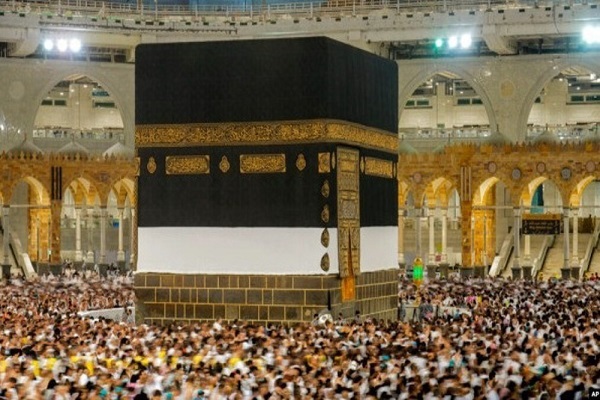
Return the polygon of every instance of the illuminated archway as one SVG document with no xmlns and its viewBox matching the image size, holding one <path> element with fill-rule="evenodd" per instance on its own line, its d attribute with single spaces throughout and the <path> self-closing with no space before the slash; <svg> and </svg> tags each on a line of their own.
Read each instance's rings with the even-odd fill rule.
<svg viewBox="0 0 600 400">
<path fill-rule="evenodd" d="M 103 150 L 116 141 L 124 141 L 124 128 L 123 117 L 118 105 L 118 100 L 101 84 L 97 80 L 81 74 L 73 74 L 54 84 L 40 101 L 39 106 L 34 122 L 33 137 L 39 140 L 50 141 L 58 140 L 64 142 L 73 138 L 87 142 L 94 141 L 102 144 Z"/>
<path fill-rule="evenodd" d="M 12 234 L 18 238 L 21 252 L 27 252 L 33 261 L 47 261 L 49 257 L 53 238 L 51 237 L 52 225 L 50 205 L 50 199 L 47 188 L 37 179 L 31 176 L 27 176 L 15 181 L 11 191 L 10 206 L 10 227 Z"/>
<path fill-rule="evenodd" d="M 510 227 L 512 227 L 512 209 L 510 192 L 504 182 L 496 177 L 490 177 L 482 182 L 475 191 L 473 197 L 473 203 L 471 223 L 472 241 L 472 263 L 475 265 L 489 266 L 500 249 L 504 240 L 509 233 Z M 510 211 L 510 217 L 507 216 L 507 211 Z"/>
<path fill-rule="evenodd" d="M 592 66 L 565 64 L 557 64 L 548 68 L 535 86 L 535 96 L 530 93 L 527 100 L 530 105 L 527 121 L 527 138 L 533 140 L 544 132 L 549 132 L 561 140 L 579 140 L 589 136 L 598 134 L 598 124 L 600 124 L 600 76 L 597 75 L 600 71 L 595 71 Z"/>
<path fill-rule="evenodd" d="M 496 126 L 490 102 L 485 92 L 467 72 L 455 69 L 451 70 L 441 70 L 425 71 L 414 79 L 403 92 L 400 97 L 400 109 L 399 132 L 400 136 L 407 139 L 430 139 L 447 140 L 487 136 L 491 135 L 491 127 Z"/>
</svg>

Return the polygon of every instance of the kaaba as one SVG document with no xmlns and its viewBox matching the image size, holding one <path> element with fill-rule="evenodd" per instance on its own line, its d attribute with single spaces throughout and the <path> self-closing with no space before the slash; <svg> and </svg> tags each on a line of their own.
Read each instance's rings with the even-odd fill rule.
<svg viewBox="0 0 600 400">
<path fill-rule="evenodd" d="M 307 38 L 193 43 L 146 44 L 136 48 L 136 149 L 140 165 L 137 185 L 138 205 L 138 263 L 135 278 L 138 318 L 149 323 L 191 322 L 221 318 L 263 322 L 294 323 L 311 320 L 314 314 L 326 309 L 333 313 L 350 316 L 356 311 L 379 318 L 396 318 L 397 306 L 397 184 L 398 68 L 394 62 L 327 38 Z"/>
</svg>

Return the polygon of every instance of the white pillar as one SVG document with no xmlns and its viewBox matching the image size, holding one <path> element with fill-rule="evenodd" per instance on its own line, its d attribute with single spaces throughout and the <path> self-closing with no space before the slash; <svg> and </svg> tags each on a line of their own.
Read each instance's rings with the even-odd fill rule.
<svg viewBox="0 0 600 400">
<path fill-rule="evenodd" d="M 471 268 L 474 268 L 475 264 L 476 253 L 475 246 L 475 221 L 474 210 L 472 210 L 470 224 L 470 233 L 471 255 Z"/>
<path fill-rule="evenodd" d="M 83 255 L 81 249 L 81 208 L 76 208 L 75 210 L 76 218 L 76 222 L 75 229 L 76 227 L 75 236 L 75 262 L 81 262 L 83 259 Z"/>
<path fill-rule="evenodd" d="M 41 259 L 41 255 L 40 250 L 41 252 L 40 237 L 40 219 L 41 218 L 37 217 L 35 223 L 36 221 L 36 242 L 37 246 L 36 251 L 36 259 L 38 263 Z"/>
<path fill-rule="evenodd" d="M 405 209 L 399 209 L 398 212 L 398 266 L 405 264 L 404 245 L 404 215 Z"/>
<path fill-rule="evenodd" d="M 95 257 L 93 247 L 93 222 L 94 224 L 93 215 L 93 207 L 88 206 L 86 210 L 87 214 L 88 232 L 88 250 L 86 256 L 86 263 L 94 263 Z"/>
<path fill-rule="evenodd" d="M 523 266 L 528 266 L 532 264 L 531 253 L 531 235 L 527 234 L 524 237 L 524 244 L 525 246 L 523 260 Z"/>
<path fill-rule="evenodd" d="M 519 207 L 515 207 L 513 211 L 514 211 L 514 222 L 513 226 L 514 240 L 514 252 L 515 256 L 513 262 L 513 268 L 520 268 L 520 226 L 521 228 L 520 219 L 520 215 L 521 211 Z"/>
<path fill-rule="evenodd" d="M 578 209 L 574 208 L 572 211 L 573 223 L 572 256 L 572 260 L 571 265 L 575 267 L 580 265 L 578 250 L 578 222 L 579 216 Z"/>
<path fill-rule="evenodd" d="M 106 207 L 102 206 L 100 210 L 100 256 L 99 263 L 102 264 L 106 263 L 106 231 L 107 211 Z"/>
<path fill-rule="evenodd" d="M 135 209 L 132 204 L 132 206 L 130 206 L 130 221 L 131 225 L 130 232 L 130 268 L 133 268 L 133 266 L 135 262 L 135 256 L 134 252 L 135 244 L 134 246 L 135 236 L 134 232 L 135 226 L 134 224 L 135 220 Z"/>
<path fill-rule="evenodd" d="M 569 214 L 569 210 L 566 206 L 563 210 L 564 237 L 564 263 L 563 268 L 569 268 L 569 262 L 570 252 L 569 247 L 570 243 L 569 236 L 570 227 Z"/>
<path fill-rule="evenodd" d="M 10 265 L 9 251 L 9 245 L 10 223 L 9 217 L 10 213 L 10 206 L 5 204 L 2 210 L 2 216 L 3 238 L 3 253 L 4 251 L 3 260 L 3 265 Z"/>
<path fill-rule="evenodd" d="M 441 259 L 441 263 L 447 263 L 448 260 L 447 255 L 447 209 L 443 209 L 442 212 L 442 219 L 441 217 L 442 225 L 442 238 Z"/>
<path fill-rule="evenodd" d="M 118 244 L 117 261 L 125 261 L 125 254 L 123 250 L 123 214 L 124 212 L 122 208 L 119 208 L 118 213 Z"/>
<path fill-rule="evenodd" d="M 416 234 L 417 238 L 416 249 L 416 257 L 422 258 L 422 256 L 423 256 L 421 251 L 422 247 L 422 240 L 421 219 L 421 209 L 415 209 L 416 214 L 415 218 L 416 222 Z"/>
<path fill-rule="evenodd" d="M 428 218 L 429 232 L 429 243 L 428 256 L 427 265 L 431 265 L 435 264 L 435 221 L 434 210 L 429 210 Z"/>
<path fill-rule="evenodd" d="M 485 270 L 487 274 L 488 260 L 487 255 L 488 251 L 487 247 L 487 216 L 486 212 L 488 211 L 483 211 L 483 239 L 482 258 L 482 262 L 484 269 Z"/>
</svg>

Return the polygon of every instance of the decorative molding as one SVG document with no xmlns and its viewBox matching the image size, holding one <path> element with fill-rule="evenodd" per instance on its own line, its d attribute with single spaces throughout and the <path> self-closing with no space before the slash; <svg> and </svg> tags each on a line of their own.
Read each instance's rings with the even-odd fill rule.
<svg viewBox="0 0 600 400">
<path fill-rule="evenodd" d="M 332 152 L 331 155 L 331 169 L 334 170 L 336 169 L 336 156 L 335 152 Z"/>
<path fill-rule="evenodd" d="M 210 173 L 210 159 L 209 155 L 183 155 L 179 156 L 167 156 L 165 160 L 165 169 L 167 175 L 187 175 L 206 174 Z"/>
<path fill-rule="evenodd" d="M 321 238 L 321 243 L 326 249 L 329 245 L 330 241 L 330 237 L 329 232 L 327 228 L 326 228 L 322 231 Z"/>
<path fill-rule="evenodd" d="M 136 130 L 136 147 L 185 147 L 196 146 L 278 144 L 303 143 L 340 143 L 371 148 L 397 154 L 398 148 L 398 140 L 397 135 L 351 123 L 331 120 L 310 120 L 295 122 L 244 123 L 198 124 L 164 125 L 137 125 Z"/>
<path fill-rule="evenodd" d="M 328 272 L 330 268 L 330 259 L 328 253 L 326 253 L 322 256 L 320 265 L 321 269 L 325 272 Z"/>
<path fill-rule="evenodd" d="M 306 167 L 306 160 L 303 154 L 301 152 L 297 157 L 296 162 L 296 166 L 299 171 L 303 171 Z"/>
<path fill-rule="evenodd" d="M 358 219 L 359 215 L 358 214 L 357 204 L 356 199 L 351 198 L 349 199 L 342 199 L 341 204 L 341 208 L 339 216 L 343 219 L 353 220 Z"/>
<path fill-rule="evenodd" d="M 219 164 L 219 166 L 220 170 L 224 173 L 226 173 L 228 172 L 230 168 L 230 164 L 226 156 L 222 156 L 222 158 Z"/>
<path fill-rule="evenodd" d="M 596 169 L 596 165 L 595 161 L 590 160 L 585 164 L 585 168 L 588 173 L 591 173 L 595 171 Z"/>
<path fill-rule="evenodd" d="M 325 180 L 321 188 L 321 193 L 324 198 L 329 198 L 330 192 L 330 188 L 329 181 L 327 180 Z"/>
<path fill-rule="evenodd" d="M 339 271 L 340 277 L 344 278 L 351 275 L 350 266 L 354 276 L 358 276 L 360 271 L 360 192 L 359 151 L 354 149 L 338 147 L 337 152 L 338 171 L 337 172 L 337 204 L 338 254 Z"/>
<path fill-rule="evenodd" d="M 286 173 L 286 159 L 285 154 L 280 154 L 244 154 L 240 155 L 240 173 Z"/>
<path fill-rule="evenodd" d="M 365 174 L 365 157 L 361 157 L 360 160 L 360 169 L 361 173 Z"/>
<path fill-rule="evenodd" d="M 150 174 L 154 174 L 157 168 L 157 166 L 154 157 L 150 157 L 148 161 L 146 166 L 147 170 Z"/>
<path fill-rule="evenodd" d="M 328 223 L 330 219 L 330 214 L 329 207 L 326 203 L 326 205 L 324 205 L 322 210 L 321 213 L 321 219 L 324 223 Z"/>
<path fill-rule="evenodd" d="M 393 161 L 370 157 L 365 157 L 365 174 L 368 175 L 380 177 L 393 179 L 395 175 L 394 170 L 394 165 Z"/>
<path fill-rule="evenodd" d="M 325 153 L 319 153 L 318 156 L 318 172 L 321 173 L 331 173 L 330 154 L 331 153 L 327 152 Z"/>
<path fill-rule="evenodd" d="M 136 157 L 134 158 L 135 168 L 135 176 L 140 176 L 141 164 L 141 159 L 140 157 Z"/>
</svg>

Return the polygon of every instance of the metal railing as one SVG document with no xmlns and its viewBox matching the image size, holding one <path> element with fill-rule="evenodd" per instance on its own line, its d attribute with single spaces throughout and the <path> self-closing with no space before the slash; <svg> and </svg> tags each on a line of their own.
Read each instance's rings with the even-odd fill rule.
<svg viewBox="0 0 600 400">
<path fill-rule="evenodd" d="M 589 269 L 590 268 L 591 260 L 599 240 L 600 234 L 600 224 L 597 224 L 592 235 L 589 240 L 584 257 L 581 261 L 580 271 L 580 275 L 579 279 L 582 280 Z"/>
<path fill-rule="evenodd" d="M 549 249 L 554 245 L 555 237 L 554 235 L 547 235 L 542 244 L 542 248 L 540 250 L 538 257 L 534 259 L 532 271 L 532 278 L 535 280 L 538 274 L 542 269 L 546 259 Z"/>
<path fill-rule="evenodd" d="M 484 139 L 492 135 L 490 127 L 474 127 L 470 128 L 403 128 L 399 130 L 400 138 L 411 140 L 420 140 L 433 139 L 438 140 L 443 139 L 466 139 Z M 526 140 L 534 140 L 535 138 L 548 131 L 556 135 L 558 139 L 563 141 L 584 139 L 592 135 L 598 134 L 598 124 L 588 124 L 584 125 L 556 126 L 545 127 L 537 126 L 527 127 Z"/>
<path fill-rule="evenodd" d="M 487 10 L 495 8 L 519 8 L 581 4 L 588 4 L 588 1 L 559 1 L 547 0 L 531 2 L 519 2 L 507 0 L 460 0 L 454 1 L 446 0 L 428 1 L 418 0 L 363 0 L 359 1 L 339 0 L 308 2 L 293 2 L 256 5 L 248 4 L 238 4 L 234 5 L 218 4 L 162 5 L 157 2 L 153 4 L 146 2 L 133 3 L 85 0 L 16 1 L 12 0 L 0 0 L 0 10 L 24 14 L 33 13 L 43 15 L 53 15 L 71 17 L 86 16 L 93 17 L 134 18 L 146 17 L 164 21 L 171 20 L 171 17 L 200 17 L 204 16 L 243 17 L 251 18 L 259 16 L 276 18 L 280 16 L 309 17 L 331 15 L 347 15 L 367 14 L 380 9 L 396 13 L 416 11 L 444 12 L 458 10 Z"/>
<path fill-rule="evenodd" d="M 111 141 L 113 140 L 124 141 L 124 130 L 114 128 L 100 129 L 86 130 L 60 127 L 62 128 L 35 128 L 32 135 L 34 139 L 40 138 L 63 139 L 71 139 L 71 138 L 87 140 L 100 140 Z"/>
<path fill-rule="evenodd" d="M 505 269 L 507 265 L 511 255 L 514 243 L 514 234 L 509 232 L 504 241 L 497 257 L 495 257 L 490 269 L 489 276 L 495 277 L 501 275 Z"/>
</svg>

